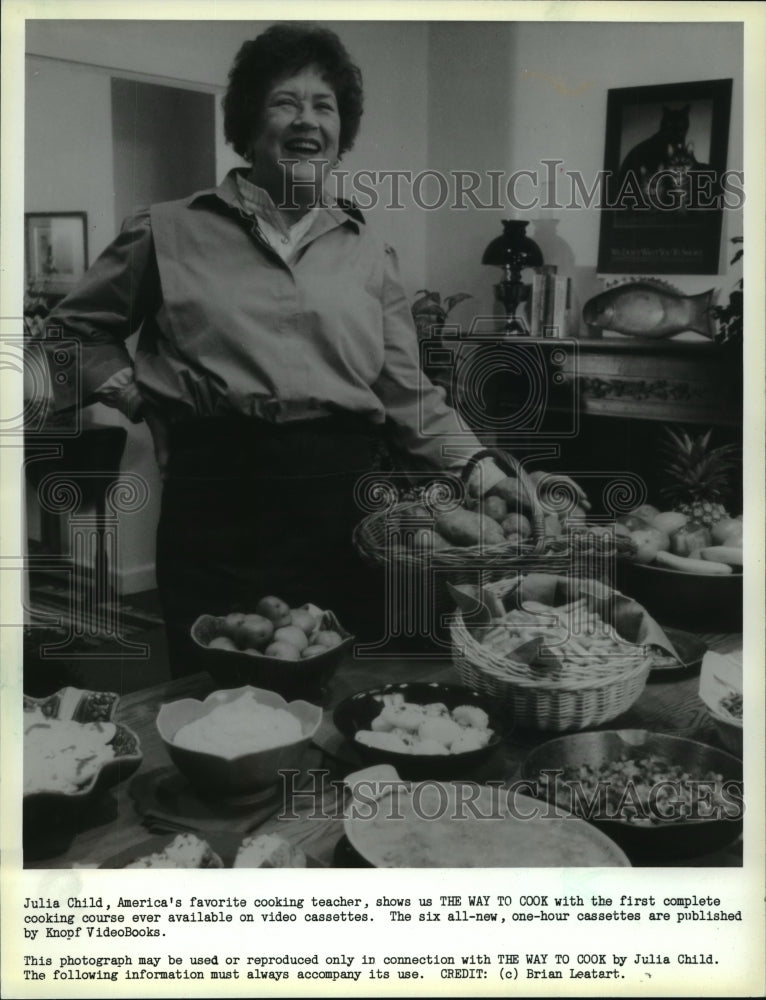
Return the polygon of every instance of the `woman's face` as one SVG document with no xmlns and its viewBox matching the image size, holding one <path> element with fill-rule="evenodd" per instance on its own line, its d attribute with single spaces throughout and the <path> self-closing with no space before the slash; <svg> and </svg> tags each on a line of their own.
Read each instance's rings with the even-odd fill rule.
<svg viewBox="0 0 766 1000">
<path fill-rule="evenodd" d="M 332 88 L 322 77 L 317 67 L 309 66 L 294 75 L 277 80 L 267 95 L 259 127 L 251 143 L 252 173 L 254 181 L 268 191 L 277 205 L 312 204 L 321 191 L 327 169 L 337 161 L 341 123 L 335 94 Z"/>
</svg>

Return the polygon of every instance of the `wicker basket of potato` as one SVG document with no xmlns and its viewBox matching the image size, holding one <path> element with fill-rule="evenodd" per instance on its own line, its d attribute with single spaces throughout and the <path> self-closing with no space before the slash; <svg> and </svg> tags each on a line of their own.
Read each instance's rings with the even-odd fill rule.
<svg viewBox="0 0 766 1000">
<path fill-rule="evenodd" d="M 417 583 L 430 605 L 433 625 L 443 624 L 442 615 L 455 609 L 446 584 L 487 583 L 519 570 L 565 574 L 573 570 L 573 541 L 579 537 L 585 544 L 602 545 L 602 540 L 588 532 L 580 507 L 561 515 L 544 502 L 544 483 L 539 474 L 528 474 L 513 456 L 490 448 L 477 454 L 463 470 L 462 483 L 455 478 L 454 488 L 423 492 L 423 499 L 399 502 L 365 517 L 355 529 L 354 542 L 364 560 Z M 480 500 L 472 500 L 464 485 L 476 462 L 489 455 L 517 482 L 509 485 L 500 484 Z M 519 492 L 528 499 L 524 511 L 520 510 Z M 577 516 L 582 518 L 580 535 L 573 530 Z"/>
</svg>

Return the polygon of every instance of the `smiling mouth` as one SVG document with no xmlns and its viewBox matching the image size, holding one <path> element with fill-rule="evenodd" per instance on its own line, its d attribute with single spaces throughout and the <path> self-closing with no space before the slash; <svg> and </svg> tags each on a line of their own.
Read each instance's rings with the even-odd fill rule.
<svg viewBox="0 0 766 1000">
<path fill-rule="evenodd" d="M 296 153 L 300 155 L 318 155 L 321 151 L 321 147 L 319 143 L 312 140 L 298 139 L 289 141 L 284 144 L 285 150 L 291 153 Z"/>
</svg>

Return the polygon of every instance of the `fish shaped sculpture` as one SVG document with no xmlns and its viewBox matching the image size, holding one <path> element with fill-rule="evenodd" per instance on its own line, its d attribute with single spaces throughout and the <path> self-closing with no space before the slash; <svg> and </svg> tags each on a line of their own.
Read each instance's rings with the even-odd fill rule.
<svg viewBox="0 0 766 1000">
<path fill-rule="evenodd" d="M 644 280 L 614 285 L 586 302 L 583 308 L 583 320 L 590 327 L 643 338 L 666 338 L 682 332 L 693 331 L 713 339 L 716 333 L 712 309 L 715 297 L 715 289 L 691 296 L 685 295 L 668 283 L 657 280 Z"/>
</svg>

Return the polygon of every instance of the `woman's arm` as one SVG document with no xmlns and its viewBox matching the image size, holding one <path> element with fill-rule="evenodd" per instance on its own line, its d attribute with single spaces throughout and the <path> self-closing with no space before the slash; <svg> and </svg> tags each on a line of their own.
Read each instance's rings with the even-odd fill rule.
<svg viewBox="0 0 766 1000">
<path fill-rule="evenodd" d="M 61 353 L 57 355 L 53 369 L 57 372 L 51 386 L 53 407 L 59 410 L 81 405 L 97 400 L 119 408 L 133 419 L 137 419 L 140 406 L 140 395 L 133 379 L 133 364 L 124 342 L 141 324 L 145 316 L 159 304 L 160 288 L 148 210 L 128 219 L 117 238 L 99 257 L 76 288 L 55 308 L 45 321 L 45 337 L 43 342 L 47 355 L 52 356 L 63 340 L 76 341 L 78 352 L 70 352 L 70 372 L 60 363 Z"/>
<path fill-rule="evenodd" d="M 418 468 L 459 472 L 469 458 L 483 447 L 471 430 L 462 423 L 453 409 L 445 403 L 443 392 L 432 383 L 421 369 L 417 337 L 409 303 L 402 287 L 395 250 L 386 247 L 382 301 L 385 356 L 383 369 L 373 388 L 385 407 L 393 443 L 408 454 Z M 484 493 L 505 476 L 491 461 L 484 461 L 475 471 Z"/>
</svg>

